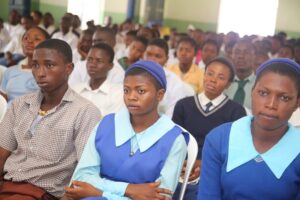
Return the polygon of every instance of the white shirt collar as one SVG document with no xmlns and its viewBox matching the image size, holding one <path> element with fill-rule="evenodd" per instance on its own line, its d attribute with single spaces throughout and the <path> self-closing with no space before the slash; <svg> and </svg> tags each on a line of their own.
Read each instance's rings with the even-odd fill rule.
<svg viewBox="0 0 300 200">
<path fill-rule="evenodd" d="M 251 122 L 254 117 L 246 116 L 232 123 L 229 139 L 228 159 L 226 171 L 229 172 L 234 169 L 259 156 L 260 156 L 273 173 L 277 179 L 281 179 L 280 178 L 286 169 L 293 161 L 297 157 L 300 152 L 300 134 L 298 130 L 289 124 L 288 130 L 282 138 L 270 149 L 266 152 L 261 154 L 257 152 L 254 146 L 252 138 L 251 129 Z"/>
<path fill-rule="evenodd" d="M 91 91 L 95 93 L 101 93 L 99 92 L 106 94 L 108 94 L 110 91 L 110 85 L 108 81 L 106 79 L 100 86 L 100 87 L 94 90 L 92 90 L 89 83 L 91 81 L 87 81 L 82 84 L 80 90 L 79 88 L 79 93 L 86 90 L 89 91 Z"/>
<path fill-rule="evenodd" d="M 214 105 L 210 108 L 213 108 L 217 106 L 223 102 L 223 100 L 227 97 L 222 93 L 217 97 L 215 99 L 211 100 L 203 93 L 205 92 L 200 92 L 202 93 L 198 94 L 198 96 L 200 103 L 201 107 L 204 109 L 206 108 L 206 104 L 210 102 Z"/>
<path fill-rule="evenodd" d="M 165 115 L 161 115 L 161 117 L 151 126 L 146 129 L 141 136 L 143 136 L 139 139 L 138 143 L 139 149 L 140 147 L 140 152 L 144 152 L 148 149 L 154 144 L 164 135 L 176 125 L 176 124 L 166 116 Z M 116 146 L 119 146 L 123 144 L 129 140 L 136 134 L 131 124 L 130 119 L 130 114 L 127 109 L 126 107 L 115 114 L 115 132 Z"/>
</svg>

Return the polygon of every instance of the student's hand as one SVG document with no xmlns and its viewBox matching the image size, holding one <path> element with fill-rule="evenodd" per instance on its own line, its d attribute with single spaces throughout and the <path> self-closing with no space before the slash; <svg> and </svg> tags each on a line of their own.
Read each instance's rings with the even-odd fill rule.
<svg viewBox="0 0 300 200">
<path fill-rule="evenodd" d="M 190 176 L 189 177 L 188 181 L 192 181 L 199 177 L 200 176 L 201 166 L 201 160 L 196 160 L 191 172 Z M 187 161 L 185 159 L 181 173 L 181 177 L 184 178 L 184 176 L 186 168 Z"/>
<path fill-rule="evenodd" d="M 97 189 L 91 185 L 85 182 L 77 181 L 73 181 L 71 187 L 65 187 L 66 197 L 73 200 L 81 199 L 87 197 L 93 197 L 97 196 L 98 197 L 102 196 L 102 192 Z"/>
<path fill-rule="evenodd" d="M 125 194 L 128 197 L 134 200 L 150 200 L 148 199 L 155 200 L 170 200 L 172 199 L 165 196 L 163 195 L 172 195 L 172 191 L 163 188 L 159 188 L 160 182 L 154 182 L 156 183 L 137 184 L 129 184 L 126 189 Z"/>
</svg>

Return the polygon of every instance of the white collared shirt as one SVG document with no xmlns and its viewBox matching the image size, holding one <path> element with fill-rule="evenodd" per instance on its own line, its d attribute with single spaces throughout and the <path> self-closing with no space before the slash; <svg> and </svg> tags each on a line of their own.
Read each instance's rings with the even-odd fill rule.
<svg viewBox="0 0 300 200">
<path fill-rule="evenodd" d="M 202 110 L 206 110 L 206 105 L 210 102 L 213 104 L 211 105 L 209 110 L 212 110 L 213 109 L 222 103 L 226 97 L 223 93 L 219 95 L 219 96 L 212 100 L 209 99 L 204 93 L 205 92 L 200 92 L 202 93 L 198 94 L 199 102 L 201 106 L 204 109 Z"/>
<path fill-rule="evenodd" d="M 98 89 L 92 90 L 88 82 L 83 83 L 79 83 L 79 84 L 74 86 L 73 89 L 79 94 L 90 101 L 95 105 L 97 106 L 100 111 L 102 116 L 104 116 L 111 113 L 114 113 L 120 110 L 120 108 L 124 106 L 123 95 L 123 89 L 122 85 L 112 84 L 105 80 Z"/>
<path fill-rule="evenodd" d="M 75 65 L 74 69 L 69 78 L 68 84 L 69 82 L 70 87 L 74 87 L 76 84 L 89 81 L 90 78 L 87 72 L 86 66 L 87 64 L 86 60 L 82 60 L 84 61 L 78 61 Z M 120 66 L 116 60 L 114 60 L 114 65 L 112 69 L 108 72 L 107 81 L 111 83 L 118 84 L 123 84 L 125 73 L 121 66 Z"/>
<path fill-rule="evenodd" d="M 76 49 L 78 42 L 79 38 L 71 31 L 70 31 L 66 34 L 65 35 L 60 31 L 55 33 L 54 33 L 52 37 L 54 40 L 54 38 L 57 39 L 63 40 L 67 42 L 71 47 L 71 49 Z"/>
<path fill-rule="evenodd" d="M 165 74 L 166 74 L 167 84 L 167 89 L 163 99 L 159 104 L 158 108 L 159 112 L 160 112 L 165 114 L 171 118 L 173 114 L 174 108 L 177 102 L 178 101 L 183 98 L 189 96 L 193 96 L 195 93 L 192 87 L 189 85 L 185 83 L 175 74 L 167 69 L 164 68 Z"/>
</svg>

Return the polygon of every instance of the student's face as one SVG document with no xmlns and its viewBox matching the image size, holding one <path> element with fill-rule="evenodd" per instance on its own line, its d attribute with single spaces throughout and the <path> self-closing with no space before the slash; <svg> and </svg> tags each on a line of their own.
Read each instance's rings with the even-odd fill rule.
<svg viewBox="0 0 300 200">
<path fill-rule="evenodd" d="M 145 48 L 146 48 L 144 44 L 138 41 L 133 41 L 130 45 L 129 47 L 128 58 L 133 61 L 136 61 L 143 57 L 144 51 L 145 53 Z"/>
<path fill-rule="evenodd" d="M 71 73 L 73 69 L 73 63 L 66 63 L 63 57 L 60 53 L 53 49 L 42 48 L 40 49 L 35 49 L 33 54 L 32 65 L 32 72 L 35 79 L 38 85 L 42 91 L 48 93 L 52 93 L 58 90 L 62 87 L 65 87 L 68 83 L 68 78 Z"/>
<path fill-rule="evenodd" d="M 177 51 L 177 55 L 180 63 L 185 65 L 190 64 L 192 64 L 193 59 L 195 55 L 195 50 L 191 44 L 186 42 L 181 42 L 178 46 Z"/>
<path fill-rule="evenodd" d="M 243 42 L 240 42 L 236 43 L 233 49 L 232 59 L 236 69 L 236 72 L 239 73 L 248 72 L 252 70 L 254 59 L 254 51 L 251 47 L 250 44 Z"/>
<path fill-rule="evenodd" d="M 92 48 L 89 52 L 87 58 L 87 71 L 91 79 L 101 79 L 106 78 L 107 75 L 110 69 L 111 70 L 113 66 L 113 65 L 114 64 L 110 63 L 108 54 L 103 50 L 101 49 L 96 48 Z"/>
<path fill-rule="evenodd" d="M 206 96 L 211 100 L 219 96 L 224 90 L 230 86 L 230 73 L 231 75 L 229 68 L 223 64 L 218 62 L 212 62 L 207 68 L 204 75 L 204 91 Z"/>
<path fill-rule="evenodd" d="M 125 44 L 127 48 L 133 41 L 134 39 L 134 36 L 130 35 L 126 35 L 125 38 Z"/>
<path fill-rule="evenodd" d="M 25 28 L 23 29 L 28 30 L 33 27 L 33 21 L 30 20 L 25 18 L 21 18 L 21 25 Z"/>
<path fill-rule="evenodd" d="M 150 60 L 158 63 L 162 66 L 164 66 L 167 61 L 168 58 L 164 50 L 161 48 L 157 46 L 153 45 L 148 45 L 144 54 L 144 59 L 146 60 Z"/>
<path fill-rule="evenodd" d="M 93 36 L 92 41 L 93 41 L 93 45 L 100 43 L 104 43 L 110 45 L 113 49 L 115 45 L 115 40 L 113 35 L 112 37 L 109 33 L 102 31 L 96 31 Z"/>
<path fill-rule="evenodd" d="M 203 46 L 202 53 L 202 58 L 204 63 L 207 64 L 207 63 L 218 55 L 217 47 L 215 45 L 207 43 L 207 44 Z"/>
<path fill-rule="evenodd" d="M 152 80 L 148 77 L 144 75 L 130 75 L 126 77 L 125 76 L 124 85 L 124 101 L 130 113 L 134 116 L 144 116 L 153 114 L 157 113 L 157 108 L 158 104 L 162 99 L 164 95 L 164 91 L 163 89 L 157 90 Z"/>
<path fill-rule="evenodd" d="M 68 33 L 70 29 L 71 25 L 71 21 L 70 20 L 63 17 L 61 21 L 60 27 L 62 32 L 64 33 Z"/>
<path fill-rule="evenodd" d="M 32 56 L 34 49 L 38 44 L 46 39 L 45 35 L 38 29 L 37 28 L 33 28 L 29 30 L 25 33 L 25 34 L 22 39 L 22 47 L 23 51 L 26 56 Z"/>
<path fill-rule="evenodd" d="M 79 48 L 84 52 L 88 53 L 88 52 L 92 46 L 92 35 L 90 34 L 85 34 L 81 35 L 79 42 Z"/>
<path fill-rule="evenodd" d="M 282 75 L 272 72 L 266 72 L 257 83 L 252 92 L 252 112 L 254 116 L 254 125 L 267 130 L 274 130 L 286 126 L 288 121 L 292 114 L 300 104 L 300 98 L 297 99 L 298 92 L 294 81 L 287 76 Z"/>
<path fill-rule="evenodd" d="M 293 54 L 291 49 L 289 48 L 283 47 L 279 49 L 278 56 L 280 58 L 286 58 L 293 59 Z"/>
</svg>

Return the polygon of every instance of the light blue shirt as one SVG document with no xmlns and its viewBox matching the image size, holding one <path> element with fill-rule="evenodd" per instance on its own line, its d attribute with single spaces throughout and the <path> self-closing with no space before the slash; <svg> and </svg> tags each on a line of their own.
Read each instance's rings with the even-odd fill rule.
<svg viewBox="0 0 300 200">
<path fill-rule="evenodd" d="M 91 134 L 83 152 L 82 156 L 73 175 L 72 180 L 77 180 L 87 182 L 103 192 L 103 196 L 111 200 L 126 199 L 130 199 L 124 196 L 127 186 L 131 183 L 112 181 L 99 176 L 100 173 L 101 157 L 98 153 L 95 146 L 95 140 L 98 124 Z M 115 130 L 116 146 L 119 146 L 130 140 L 131 141 L 134 153 L 139 149 L 141 153 L 148 149 L 175 125 L 169 118 L 163 115 L 151 126 L 141 133 L 136 135 L 131 125 L 129 115 L 127 109 L 123 109 L 115 115 Z M 174 192 L 177 185 L 183 162 L 186 156 L 187 150 L 186 143 L 183 135 L 179 135 L 174 142 L 167 158 L 165 164 L 160 173 L 160 177 L 156 180 L 161 182 L 159 187 L 168 189 Z"/>
<path fill-rule="evenodd" d="M 254 146 L 251 131 L 251 121 L 253 117 L 247 116 L 233 122 L 230 133 L 229 140 L 228 160 L 227 165 L 226 171 L 228 172 L 240 166 L 253 159 L 257 160 L 262 159 L 267 165 L 276 177 L 279 180 L 286 169 L 293 161 L 297 157 L 300 152 L 300 132 L 295 128 L 289 124 L 288 130 L 280 140 L 270 149 L 266 152 L 261 154 L 257 152 Z"/>
<path fill-rule="evenodd" d="M 4 73 L 1 85 L 1 91 L 6 94 L 7 94 L 8 98 L 8 103 L 9 103 L 17 97 L 20 96 L 37 91 L 39 88 L 32 74 L 31 70 L 25 70 L 20 66 L 26 61 L 21 61 L 21 64 L 8 68 Z"/>
</svg>

